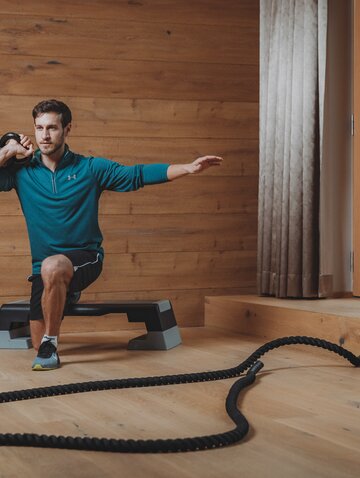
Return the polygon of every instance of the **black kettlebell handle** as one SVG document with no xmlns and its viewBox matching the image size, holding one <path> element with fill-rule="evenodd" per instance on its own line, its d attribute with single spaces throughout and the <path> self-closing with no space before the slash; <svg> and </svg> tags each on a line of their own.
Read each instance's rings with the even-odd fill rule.
<svg viewBox="0 0 360 478">
<path fill-rule="evenodd" d="M 0 148 L 4 147 L 9 140 L 13 139 L 19 143 L 21 142 L 21 138 L 19 134 L 13 132 L 9 132 L 5 134 L 0 138 Z M 6 167 L 10 166 L 14 164 L 18 165 L 19 166 L 25 166 L 30 163 L 31 159 L 32 159 L 32 155 L 29 155 L 31 156 L 21 159 L 17 159 L 16 156 L 11 157 L 6 163 Z"/>
</svg>

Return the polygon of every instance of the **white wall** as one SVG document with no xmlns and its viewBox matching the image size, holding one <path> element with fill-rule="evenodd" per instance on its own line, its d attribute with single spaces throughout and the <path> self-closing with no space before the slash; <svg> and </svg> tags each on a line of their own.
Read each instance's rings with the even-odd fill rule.
<svg viewBox="0 0 360 478">
<path fill-rule="evenodd" d="M 322 238 L 327 242 L 326 252 L 325 269 L 333 270 L 333 288 L 334 292 L 352 291 L 352 275 L 350 269 L 350 256 L 352 248 L 352 144 L 351 136 L 352 85 L 352 0 L 329 0 L 328 7 L 328 39 L 325 102 L 323 166 L 324 176 L 322 182 L 323 189 L 322 193 L 321 222 L 324 226 L 325 237 Z"/>
</svg>

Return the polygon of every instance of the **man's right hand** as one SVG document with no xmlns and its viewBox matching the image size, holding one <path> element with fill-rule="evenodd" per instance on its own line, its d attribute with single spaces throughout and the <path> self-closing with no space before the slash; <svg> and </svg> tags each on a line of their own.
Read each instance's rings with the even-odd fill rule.
<svg viewBox="0 0 360 478">
<path fill-rule="evenodd" d="M 16 155 L 22 158 L 28 157 L 33 154 L 34 150 L 34 147 L 30 138 L 22 134 L 20 134 L 21 142 L 19 143 L 15 141 L 15 143 L 17 146 L 17 150 Z M 15 140 L 11 140 L 12 143 Z"/>
<path fill-rule="evenodd" d="M 15 139 L 10 139 L 4 147 L 0 149 L 0 167 L 4 167 L 9 159 L 15 156 L 17 156 L 20 160 L 33 154 L 34 150 L 34 147 L 32 143 L 30 138 L 24 135 L 20 134 L 21 141 L 19 144 Z"/>
</svg>

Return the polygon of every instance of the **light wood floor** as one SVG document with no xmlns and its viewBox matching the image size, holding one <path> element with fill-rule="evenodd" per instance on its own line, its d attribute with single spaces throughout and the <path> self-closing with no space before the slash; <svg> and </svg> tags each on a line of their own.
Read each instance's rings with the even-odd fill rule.
<svg viewBox="0 0 360 478">
<path fill-rule="evenodd" d="M 249 389 L 240 400 L 239 406 L 250 422 L 251 430 L 245 441 L 232 447 L 209 451 L 178 454 L 148 455 L 118 454 L 25 448 L 0 448 L 0 478 L 39 477 L 156 477 L 298 477 L 358 477 L 360 468 L 360 372 L 338 356 L 319 349 L 301 346 L 291 346 L 269 352 L 264 358 L 265 367 L 258 377 L 257 384 Z M 53 434 L 131 438 L 173 438 L 218 433 L 234 428 L 224 409 L 225 398 L 234 379 L 222 381 L 151 388 L 100 392 L 44 399 L 1 405 L 0 432 L 28 432 Z M 231 367 L 241 362 L 263 341 L 207 327 L 182 329 L 183 345 L 166 352 L 126 351 L 127 340 L 140 332 L 130 331 L 63 335 L 60 349 L 63 367 L 55 372 L 32 372 L 30 366 L 35 351 L 0 350 L 0 390 L 4 391 L 69 382 L 202 371 Z"/>
</svg>

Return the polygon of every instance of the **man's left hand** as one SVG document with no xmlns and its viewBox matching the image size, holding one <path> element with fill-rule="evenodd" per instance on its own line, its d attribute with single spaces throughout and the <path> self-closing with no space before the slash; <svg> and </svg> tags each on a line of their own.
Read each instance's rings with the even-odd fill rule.
<svg viewBox="0 0 360 478">
<path fill-rule="evenodd" d="M 219 166 L 223 160 L 223 158 L 218 156 L 207 155 L 207 156 L 200 157 L 191 163 L 186 165 L 186 168 L 189 174 L 196 174 L 201 172 L 210 167 L 215 166 Z"/>
</svg>

